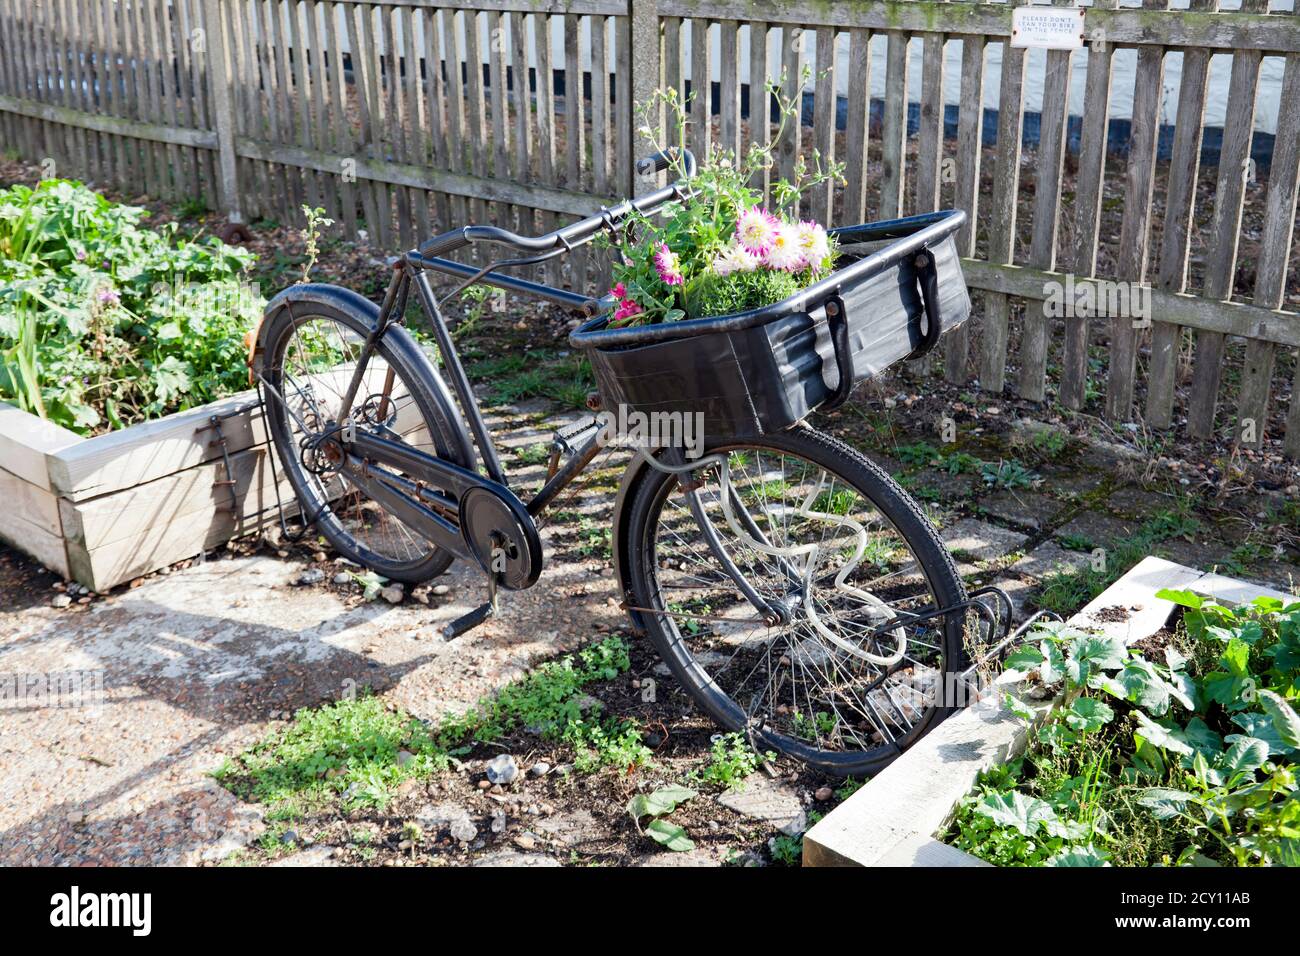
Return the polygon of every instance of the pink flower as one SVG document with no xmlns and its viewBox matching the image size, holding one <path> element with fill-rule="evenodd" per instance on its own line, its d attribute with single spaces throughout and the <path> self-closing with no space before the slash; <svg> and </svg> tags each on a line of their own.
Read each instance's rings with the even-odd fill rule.
<svg viewBox="0 0 1300 956">
<path fill-rule="evenodd" d="M 666 244 L 661 242 L 654 256 L 654 264 L 660 279 L 666 284 L 670 286 L 683 284 L 684 279 L 681 269 L 679 258 L 676 253 L 672 252 Z"/>
<path fill-rule="evenodd" d="M 771 245 L 764 258 L 764 264 L 774 269 L 795 272 L 809 264 L 799 241 L 797 228 L 783 223 L 777 226 Z"/>
<path fill-rule="evenodd" d="M 765 256 L 777 236 L 778 220 L 765 210 L 758 208 L 746 210 L 738 218 L 735 231 L 736 241 L 750 253 L 756 256 Z"/>
<path fill-rule="evenodd" d="M 610 291 L 611 294 L 620 301 L 626 298 L 627 294 L 625 286 L 622 282 L 618 282 Z"/>
<path fill-rule="evenodd" d="M 637 303 L 630 299 L 625 298 L 620 301 L 614 314 L 613 321 L 617 323 L 623 321 L 639 314 L 644 310 Z"/>
</svg>

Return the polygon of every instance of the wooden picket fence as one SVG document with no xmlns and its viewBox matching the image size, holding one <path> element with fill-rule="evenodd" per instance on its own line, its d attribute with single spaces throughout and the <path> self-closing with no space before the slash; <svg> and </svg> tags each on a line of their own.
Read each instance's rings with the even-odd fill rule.
<svg viewBox="0 0 1300 956">
<path fill-rule="evenodd" d="M 948 379 L 1081 409 L 1094 388 L 1112 421 L 1140 418 L 1157 430 L 1183 424 L 1192 436 L 1228 435 L 1249 448 L 1282 436 L 1285 453 L 1300 458 L 1300 322 L 1287 291 L 1300 160 L 1300 26 L 1291 12 L 1268 13 L 1268 0 L 1242 0 L 1242 10 L 1219 11 L 1218 0 L 1191 0 L 1191 10 L 1170 10 L 1168 0 L 1143 0 L 1141 8 L 1102 0 L 1088 6 L 1085 104 L 1076 149 L 1069 139 L 1070 53 L 1046 53 L 1037 145 L 1022 146 L 1027 54 L 1009 45 L 1013 4 L 930 0 L 472 0 L 472 7 L 430 0 L 0 0 L 0 131 L 7 145 L 57 171 L 168 199 L 197 199 L 237 217 L 300 221 L 302 204 L 313 205 L 390 252 L 444 228 L 478 220 L 535 232 L 590 212 L 638 187 L 633 105 L 664 83 L 691 93 L 689 139 L 696 152 L 771 142 L 770 102 L 745 77 L 784 78 L 787 94 L 798 97 L 800 66 L 814 64 L 811 123 L 789 126 L 776 151 L 782 176 L 812 150 L 847 161 L 846 182 L 806 197 L 808 215 L 850 223 L 957 205 L 971 215 L 960 239 L 970 286 L 982 294 L 982 319 L 945 338 L 941 371 Z M 1068 272 L 1081 284 L 1100 279 L 1151 286 L 1150 322 L 1124 316 L 1053 316 L 1043 303 Z M 1267 56 L 1285 59 L 1281 101 L 1267 185 L 1253 188 L 1250 159 L 1260 68 Z M 1107 143 L 1115 51 L 1135 47 L 1131 138 L 1118 161 Z M 1202 167 L 1203 122 L 1212 57 L 1231 58 L 1227 114 L 1217 166 Z M 587 249 L 567 263 L 550 262 L 546 278 L 580 287 L 607 281 L 606 254 Z M 1169 162 L 1156 161 L 1165 63 L 1182 57 Z M 945 136 L 944 50 L 961 47 L 956 136 Z M 1263 223 L 1253 270 L 1241 268 L 1239 238 L 1247 209 Z M 1284 428 L 1268 436 L 1269 402 L 1294 374 Z M 986 148 L 984 91 L 997 84 L 996 147 Z M 873 44 L 884 49 L 884 100 L 870 99 Z M 1106 226 L 1107 182 L 1119 185 L 1120 222 Z M 919 79 L 907 67 L 912 44 L 924 50 Z M 909 132 L 908 101 L 920 101 L 919 117 Z M 985 66 L 993 47 L 1002 48 L 997 73 Z"/>
</svg>

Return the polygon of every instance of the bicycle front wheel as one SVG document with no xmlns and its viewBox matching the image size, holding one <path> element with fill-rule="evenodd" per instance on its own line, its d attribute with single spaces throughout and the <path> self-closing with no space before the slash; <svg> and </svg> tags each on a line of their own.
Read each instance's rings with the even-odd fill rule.
<svg viewBox="0 0 1300 956">
<path fill-rule="evenodd" d="M 642 483 L 631 505 L 628 555 L 634 601 L 660 656 L 696 703 L 721 726 L 746 733 L 756 748 L 777 750 L 838 776 L 859 776 L 879 770 L 951 711 L 951 676 L 963 667 L 964 613 L 925 614 L 964 602 L 966 595 L 951 558 L 915 501 L 878 467 L 842 443 L 804 426 L 786 432 L 709 448 L 722 462 L 681 477 L 654 471 Z M 737 585 L 736 571 L 774 614 L 763 616 Z"/>
</svg>

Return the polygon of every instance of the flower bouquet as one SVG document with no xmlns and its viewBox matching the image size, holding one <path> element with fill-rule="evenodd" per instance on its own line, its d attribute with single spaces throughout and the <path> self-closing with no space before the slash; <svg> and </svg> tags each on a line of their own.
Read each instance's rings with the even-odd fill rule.
<svg viewBox="0 0 1300 956">
<path fill-rule="evenodd" d="M 772 147 L 754 144 L 740 163 L 730 151 L 716 151 L 705 159 L 683 199 L 666 205 L 657 218 L 636 217 L 619 238 L 613 275 L 616 281 L 610 292 L 617 304 L 609 327 L 615 328 L 732 314 L 778 302 L 831 273 L 835 258 L 834 246 L 823 224 L 797 218 L 800 195 L 809 187 L 842 178 L 843 164 L 822 164 L 820 155 L 814 151 L 812 171 L 801 158 L 795 166 L 794 180 L 777 180 L 772 186 L 773 209 L 764 206 L 762 194 L 748 185 L 773 166 Z M 684 118 L 674 91 L 657 94 L 651 108 L 661 104 L 667 113 L 676 117 L 679 137 L 684 140 Z M 782 124 L 772 142 L 778 142 L 795 109 L 773 84 L 768 91 L 778 99 Z"/>
<path fill-rule="evenodd" d="M 788 180 L 771 177 L 772 148 L 754 145 L 740 162 L 730 152 L 714 151 L 694 173 L 684 148 L 660 152 L 646 161 L 676 166 L 676 182 L 626 213 L 615 236 L 610 308 L 570 333 L 571 345 L 588 353 L 604 407 L 622 406 L 645 413 L 701 414 L 709 438 L 763 434 L 787 428 L 818 408 L 832 408 L 845 400 L 853 384 L 932 348 L 940 332 L 965 321 L 971 309 L 954 237 L 966 215 L 954 210 L 831 230 L 800 216 L 800 197 L 806 189 L 842 178 L 843 164 L 825 163 L 814 151 L 810 164 L 798 159 Z M 773 83 L 767 91 L 780 105 L 781 127 L 771 141 L 778 143 L 795 110 Z M 683 127 L 675 93 L 659 93 L 648 106 L 677 115 L 679 136 Z M 772 178 L 767 198 L 749 184 Z"/>
</svg>

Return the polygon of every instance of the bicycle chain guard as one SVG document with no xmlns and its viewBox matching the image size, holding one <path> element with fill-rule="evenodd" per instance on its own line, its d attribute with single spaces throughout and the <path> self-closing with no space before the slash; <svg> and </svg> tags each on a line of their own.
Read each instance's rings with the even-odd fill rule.
<svg viewBox="0 0 1300 956">
<path fill-rule="evenodd" d="M 537 579 L 542 566 L 542 550 L 539 536 L 531 516 L 519 505 L 485 487 L 470 487 L 460 498 L 458 512 L 461 535 L 466 545 L 489 578 L 509 591 L 529 588 Z"/>
</svg>

